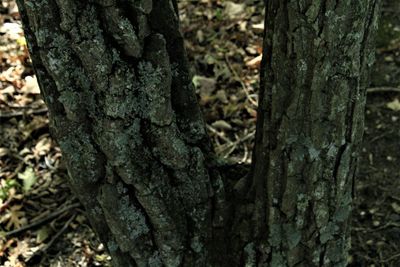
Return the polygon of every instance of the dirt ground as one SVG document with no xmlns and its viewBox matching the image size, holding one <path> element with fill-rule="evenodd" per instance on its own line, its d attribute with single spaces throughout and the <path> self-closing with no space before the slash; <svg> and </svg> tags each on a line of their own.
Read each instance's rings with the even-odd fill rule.
<svg viewBox="0 0 400 267">
<path fill-rule="evenodd" d="M 65 183 L 66 172 L 59 149 L 48 133 L 47 110 L 40 96 L 22 33 L 18 11 L 13 0 L 3 0 L 0 5 L 0 266 L 109 266 L 109 257 L 91 230 L 80 206 Z M 195 75 L 193 79 L 212 139 L 219 156 L 233 162 L 249 164 L 255 127 L 258 83 L 258 68 L 260 63 L 263 26 L 263 1 L 257 0 L 234 1 L 210 0 L 197 0 L 180 2 L 182 29 Z M 352 228 L 352 247 L 349 266 L 400 266 L 400 101 L 400 1 L 387 1 L 384 6 L 377 46 L 377 62 L 371 75 L 371 85 L 368 91 L 364 140 L 356 182 Z"/>
</svg>

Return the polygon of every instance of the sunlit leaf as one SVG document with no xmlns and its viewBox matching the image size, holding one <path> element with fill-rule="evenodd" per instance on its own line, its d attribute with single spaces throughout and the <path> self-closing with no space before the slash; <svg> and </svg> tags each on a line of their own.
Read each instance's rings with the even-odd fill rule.
<svg viewBox="0 0 400 267">
<path fill-rule="evenodd" d="M 397 97 L 394 101 L 387 103 L 386 107 L 387 106 L 390 109 L 394 111 L 400 111 L 400 102 L 398 98 Z"/>
<path fill-rule="evenodd" d="M 391 204 L 392 209 L 397 213 L 400 214 L 400 205 L 398 203 L 394 202 Z"/>
<path fill-rule="evenodd" d="M 27 45 L 25 37 L 20 37 L 17 39 L 17 43 L 21 46 L 26 46 Z"/>
<path fill-rule="evenodd" d="M 47 227 L 49 226 L 45 226 L 41 228 L 37 231 L 36 240 L 36 242 L 39 244 L 46 240 L 49 236 L 51 232 L 51 228 Z"/>
<path fill-rule="evenodd" d="M 26 192 L 30 190 L 31 188 L 35 183 L 37 179 L 37 178 L 32 167 L 27 167 L 23 173 L 19 173 L 17 177 L 23 181 L 23 190 Z"/>
</svg>

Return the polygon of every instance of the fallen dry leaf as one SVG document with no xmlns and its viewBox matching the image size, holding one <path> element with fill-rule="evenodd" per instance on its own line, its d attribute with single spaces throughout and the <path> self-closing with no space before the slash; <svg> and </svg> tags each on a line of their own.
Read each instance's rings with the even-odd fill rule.
<svg viewBox="0 0 400 267">
<path fill-rule="evenodd" d="M 394 211 L 399 214 L 400 214 L 400 205 L 398 203 L 394 202 L 390 204 L 392 205 L 391 206 Z"/>
<path fill-rule="evenodd" d="M 27 76 L 25 79 L 25 84 L 21 89 L 21 90 L 23 93 L 32 94 L 40 94 L 40 89 L 37 81 L 36 76 Z"/>
<path fill-rule="evenodd" d="M 224 2 L 224 13 L 229 19 L 233 19 L 238 17 L 243 14 L 244 14 L 246 4 L 240 4 L 229 1 L 225 1 L 227 2 Z"/>
<path fill-rule="evenodd" d="M 264 30 L 264 21 L 261 22 L 256 24 L 254 24 L 251 26 L 254 31 L 258 33 L 262 33 Z"/>
<path fill-rule="evenodd" d="M 232 128 L 232 126 L 227 122 L 223 120 L 218 120 L 213 123 L 212 124 L 213 127 L 217 129 L 224 130 L 231 130 Z"/>
<path fill-rule="evenodd" d="M 250 68 L 259 68 L 261 63 L 262 58 L 262 54 L 260 54 L 260 55 L 246 62 L 246 66 Z"/>
<path fill-rule="evenodd" d="M 397 98 L 391 102 L 387 103 L 386 107 L 387 106 L 390 109 L 394 111 L 400 111 L 400 102 L 398 98 Z"/>
</svg>

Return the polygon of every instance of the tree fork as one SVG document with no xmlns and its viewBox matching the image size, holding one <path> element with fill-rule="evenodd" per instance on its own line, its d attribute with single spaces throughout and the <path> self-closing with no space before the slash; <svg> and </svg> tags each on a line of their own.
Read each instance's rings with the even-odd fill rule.
<svg viewBox="0 0 400 267">
<path fill-rule="evenodd" d="M 65 0 L 17 0 L 34 67 L 45 101 L 49 108 L 51 131 L 61 148 L 68 167 L 70 185 L 86 208 L 89 221 L 111 254 L 114 266 L 345 266 L 349 240 L 348 226 L 357 153 L 363 130 L 363 116 L 368 70 L 373 60 L 372 38 L 377 24 L 378 0 L 344 1 L 266 1 L 266 26 L 256 140 L 251 171 L 238 181 L 229 176 L 221 177 L 204 125 L 193 89 L 179 24 L 176 2 L 163 0 L 95 0 L 89 1 Z"/>
</svg>

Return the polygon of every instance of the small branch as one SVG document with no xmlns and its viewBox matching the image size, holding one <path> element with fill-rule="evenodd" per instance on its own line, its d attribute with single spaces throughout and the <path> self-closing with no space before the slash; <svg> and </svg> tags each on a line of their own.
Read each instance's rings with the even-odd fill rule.
<svg viewBox="0 0 400 267">
<path fill-rule="evenodd" d="M 18 117 L 26 115 L 37 114 L 43 114 L 47 113 L 48 109 L 46 108 L 41 108 L 41 109 L 26 111 L 21 111 L 5 113 L 0 113 L 0 118 L 9 118 Z"/>
<path fill-rule="evenodd" d="M 74 215 L 70 217 L 70 218 L 56 234 L 41 250 L 41 252 L 43 252 L 47 250 L 55 241 L 68 227 L 73 220 L 75 219 L 76 215 L 75 213 Z"/>
<path fill-rule="evenodd" d="M 206 126 L 208 130 L 215 134 L 219 137 L 224 141 L 227 143 L 232 144 L 233 142 L 228 138 L 220 132 L 211 126 L 212 125 L 207 124 Z"/>
<path fill-rule="evenodd" d="M 232 142 L 229 144 L 227 145 L 230 146 L 236 145 L 242 143 L 255 136 L 255 131 L 253 131 L 249 133 L 243 137 L 236 140 L 237 141 Z"/>
<path fill-rule="evenodd" d="M 381 263 L 386 263 L 394 260 L 400 257 L 400 253 L 399 253 L 397 254 L 396 254 L 384 260 L 381 260 Z"/>
<path fill-rule="evenodd" d="M 57 217 L 61 214 L 71 209 L 73 209 L 81 206 L 81 204 L 79 203 L 75 203 L 70 205 L 64 207 L 64 208 L 57 210 L 51 213 L 45 217 L 29 224 L 18 229 L 13 230 L 5 233 L 4 236 L 6 237 L 11 236 L 38 226 L 52 219 Z"/>
<path fill-rule="evenodd" d="M 388 46 L 389 47 L 379 48 L 378 51 L 379 53 L 392 52 L 396 50 L 400 49 L 400 41 L 398 42 L 397 42 Z"/>
<path fill-rule="evenodd" d="M 41 254 L 47 251 L 58 238 L 65 232 L 72 221 L 76 218 L 76 214 L 73 214 L 63 226 L 52 238 L 47 244 L 42 247 L 32 255 L 31 256 L 27 261 L 29 262 L 30 261 Z"/>
<path fill-rule="evenodd" d="M 227 55 L 225 55 L 225 59 L 230 70 L 234 75 L 237 81 L 239 81 L 245 93 L 247 98 L 251 104 L 252 104 L 256 107 L 258 107 L 258 103 L 253 99 L 251 97 L 249 91 L 247 87 L 241 78 L 231 64 Z"/>
<path fill-rule="evenodd" d="M 391 92 L 400 93 L 400 88 L 394 87 L 372 87 L 374 88 L 369 88 L 367 89 L 367 93 L 382 93 Z"/>
</svg>

